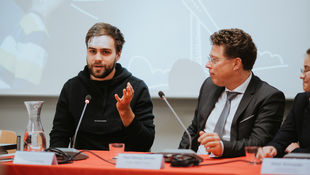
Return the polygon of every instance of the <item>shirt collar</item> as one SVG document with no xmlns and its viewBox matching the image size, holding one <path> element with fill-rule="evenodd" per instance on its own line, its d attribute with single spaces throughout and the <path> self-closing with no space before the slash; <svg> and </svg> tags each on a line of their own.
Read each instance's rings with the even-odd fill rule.
<svg viewBox="0 0 310 175">
<path fill-rule="evenodd" d="M 245 81 L 240 85 L 233 90 L 229 90 L 228 88 L 225 88 L 225 91 L 238 92 L 242 94 L 245 92 L 249 84 L 252 77 L 252 73 L 251 71 L 250 76 L 245 80 L 247 81 Z"/>
</svg>

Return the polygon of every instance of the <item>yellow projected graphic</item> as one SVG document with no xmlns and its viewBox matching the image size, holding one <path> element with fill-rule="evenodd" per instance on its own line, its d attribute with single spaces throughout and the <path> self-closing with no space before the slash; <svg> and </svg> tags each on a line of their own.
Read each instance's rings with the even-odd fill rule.
<svg viewBox="0 0 310 175">
<path fill-rule="evenodd" d="M 41 47 L 32 43 L 24 43 L 16 42 L 12 36 L 7 36 L 0 46 L 0 65 L 9 72 L 13 74 L 15 78 L 18 78 L 26 80 L 34 84 L 39 84 L 41 79 L 43 70 L 47 60 L 47 54 L 45 50 Z"/>
<path fill-rule="evenodd" d="M 47 31 L 45 27 L 45 26 L 41 20 L 41 18 L 37 15 L 33 13 L 29 13 L 22 18 L 20 22 L 21 27 L 24 29 L 25 34 L 29 35 L 30 33 L 38 31 L 44 31 L 47 35 Z"/>
</svg>

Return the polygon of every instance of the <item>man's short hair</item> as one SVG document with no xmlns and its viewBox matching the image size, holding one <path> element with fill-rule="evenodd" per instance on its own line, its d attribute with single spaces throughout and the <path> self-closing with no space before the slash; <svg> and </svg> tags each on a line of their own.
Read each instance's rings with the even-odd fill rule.
<svg viewBox="0 0 310 175">
<path fill-rule="evenodd" d="M 310 55 L 310 48 L 308 48 L 309 49 L 305 52 L 309 55 Z"/>
<path fill-rule="evenodd" d="M 224 46 L 224 55 L 229 58 L 234 58 L 238 57 L 242 59 L 243 68 L 246 70 L 250 70 L 252 69 L 256 59 L 257 55 L 257 49 L 250 35 L 242 30 L 240 29 L 235 28 L 231 29 L 223 29 L 211 35 L 210 37 L 212 44 L 213 45 Z"/>
<path fill-rule="evenodd" d="M 86 35 L 85 42 L 87 47 L 88 47 L 88 43 L 91 38 L 95 36 L 100 36 L 105 35 L 109 36 L 113 38 L 115 42 L 116 53 L 119 53 L 122 49 L 123 45 L 125 42 L 123 35 L 120 30 L 116 27 L 110 24 L 106 23 L 96 23 L 89 29 Z"/>
</svg>

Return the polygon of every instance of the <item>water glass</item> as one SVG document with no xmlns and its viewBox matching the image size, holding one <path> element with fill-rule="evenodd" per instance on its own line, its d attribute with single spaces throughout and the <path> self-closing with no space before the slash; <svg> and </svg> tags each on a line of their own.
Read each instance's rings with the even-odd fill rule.
<svg viewBox="0 0 310 175">
<path fill-rule="evenodd" d="M 262 148 L 258 146 L 246 146 L 245 149 L 246 160 L 249 161 L 250 164 L 255 164 L 253 165 L 259 164 L 263 161 L 262 160 L 260 156 L 259 155 L 262 150 Z"/>
<path fill-rule="evenodd" d="M 119 153 L 123 153 L 125 149 L 125 144 L 123 143 L 110 143 L 109 146 L 109 151 L 111 155 L 112 159 L 117 159 L 117 157 Z"/>
</svg>

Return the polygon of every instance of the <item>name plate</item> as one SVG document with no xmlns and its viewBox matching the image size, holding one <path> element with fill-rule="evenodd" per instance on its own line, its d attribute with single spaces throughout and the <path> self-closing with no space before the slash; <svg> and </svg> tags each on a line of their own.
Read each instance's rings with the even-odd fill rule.
<svg viewBox="0 0 310 175">
<path fill-rule="evenodd" d="M 32 152 L 20 151 L 16 151 L 13 162 L 13 164 L 24 164 L 41 165 L 58 165 L 57 160 L 54 152 Z"/>
<path fill-rule="evenodd" d="M 160 169 L 164 167 L 163 156 L 162 154 L 119 154 L 117 158 L 116 164 L 116 168 L 124 168 L 143 169 Z"/>
<path fill-rule="evenodd" d="M 310 160 L 306 159 L 291 159 L 287 158 L 283 159 L 279 158 L 264 158 L 263 161 L 261 170 L 261 174 L 289 174 L 300 175 L 309 174 L 310 170 Z"/>
</svg>

